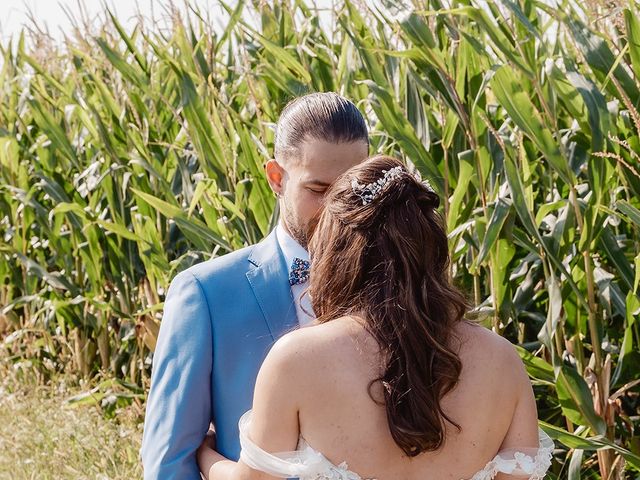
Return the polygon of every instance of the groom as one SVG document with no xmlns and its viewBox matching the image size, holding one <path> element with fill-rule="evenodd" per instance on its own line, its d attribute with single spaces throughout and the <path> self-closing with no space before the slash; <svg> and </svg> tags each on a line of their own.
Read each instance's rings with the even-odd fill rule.
<svg viewBox="0 0 640 480">
<path fill-rule="evenodd" d="M 227 458 L 237 460 L 240 452 L 237 423 L 241 415 L 251 407 L 256 376 L 264 358 L 275 340 L 298 325 L 303 326 L 313 320 L 311 308 L 303 293 L 308 276 L 307 229 L 309 223 L 320 207 L 326 190 L 338 176 L 368 156 L 368 135 L 364 118 L 353 103 L 334 93 L 314 93 L 296 99 L 285 107 L 277 124 L 274 158 L 266 164 L 267 180 L 278 198 L 281 215 L 279 226 L 260 243 L 191 267 L 177 275 L 172 282 L 165 302 L 164 313 L 153 361 L 151 388 L 148 398 L 141 453 L 145 480 L 200 480 L 200 476 L 195 454 L 212 422 L 215 429 L 216 450 Z"/>
</svg>

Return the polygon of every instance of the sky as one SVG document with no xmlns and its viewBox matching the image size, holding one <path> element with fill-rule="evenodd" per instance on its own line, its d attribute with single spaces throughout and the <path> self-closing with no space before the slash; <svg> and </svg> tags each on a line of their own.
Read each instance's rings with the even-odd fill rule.
<svg viewBox="0 0 640 480">
<path fill-rule="evenodd" d="M 0 42 L 4 43 L 17 35 L 24 24 L 30 24 L 29 17 L 31 11 L 38 24 L 46 27 L 53 38 L 59 40 L 64 39 L 64 32 L 70 32 L 72 25 L 69 14 L 77 18 L 81 10 L 80 5 L 90 19 L 95 19 L 100 13 L 104 12 L 104 5 L 108 6 L 111 11 L 115 13 L 121 23 L 129 30 L 135 25 L 136 15 L 138 11 L 145 17 L 159 19 L 167 15 L 166 4 L 171 4 L 183 12 L 186 10 L 186 0 L 30 0 L 0 0 Z M 190 4 L 209 14 L 214 27 L 219 26 L 220 30 L 224 29 L 226 14 L 220 4 L 220 0 L 189 0 Z M 315 0 L 315 4 L 324 11 L 320 16 L 323 23 L 328 19 L 323 18 L 336 0 Z M 231 5 L 235 4 L 237 0 L 224 0 L 227 4 Z"/>
<path fill-rule="evenodd" d="M 138 21 L 136 15 L 138 11 L 146 18 L 160 20 L 167 17 L 167 4 L 185 12 L 187 0 L 0 0 L 0 44 L 5 45 L 10 38 L 15 38 L 25 24 L 31 25 L 29 12 L 31 12 L 38 25 L 47 30 L 52 38 L 59 41 L 64 38 L 64 33 L 72 32 L 72 24 L 69 15 L 77 19 L 83 11 L 89 19 L 95 21 L 97 25 L 102 25 L 105 21 L 99 21 L 99 16 L 104 14 L 105 4 L 117 16 L 121 24 L 130 32 Z M 220 0 L 188 0 L 190 4 L 197 7 L 201 12 L 208 14 L 215 31 L 223 31 L 228 17 L 220 4 Z M 323 26 L 331 28 L 333 17 L 331 13 L 334 4 L 339 4 L 341 0 L 314 0 L 314 4 L 319 8 L 320 21 Z M 553 6 L 557 0 L 541 0 Z M 223 0 L 233 6 L 238 0 Z M 478 5 L 484 5 L 489 0 L 478 0 Z M 376 4 L 381 0 L 366 0 Z M 248 22 L 252 24 L 252 19 L 246 18 Z"/>
<path fill-rule="evenodd" d="M 99 13 L 104 11 L 105 4 L 114 12 L 123 25 L 132 27 L 135 22 L 135 16 L 138 9 L 147 18 L 162 18 L 166 13 L 167 0 L 19 0 L 0 0 L 0 39 L 3 43 L 17 34 L 25 23 L 29 24 L 29 11 L 33 12 L 33 16 L 39 24 L 47 27 L 52 37 L 56 39 L 62 39 L 65 31 L 69 31 L 72 25 L 68 15 L 78 16 L 81 4 L 90 19 L 95 18 Z M 213 19 L 222 23 L 224 18 L 223 11 L 216 0 L 191 0 L 191 3 L 210 13 Z M 184 1 L 179 0 L 171 2 L 184 12 Z"/>
</svg>

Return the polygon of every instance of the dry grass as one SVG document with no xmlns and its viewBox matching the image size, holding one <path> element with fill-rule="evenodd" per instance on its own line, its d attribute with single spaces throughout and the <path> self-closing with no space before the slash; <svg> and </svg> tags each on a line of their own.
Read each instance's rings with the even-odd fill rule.
<svg viewBox="0 0 640 480">
<path fill-rule="evenodd" d="M 15 373 L 3 368 L 0 373 L 0 480 L 45 479 L 125 479 L 130 480 L 142 477 L 142 468 L 138 456 L 143 426 L 139 421 L 139 408 L 129 407 L 118 411 L 115 419 L 109 420 L 104 418 L 97 406 L 70 406 L 66 400 L 71 396 L 86 390 L 78 386 L 69 386 L 70 381 L 62 378 L 45 387 L 18 377 Z"/>
</svg>

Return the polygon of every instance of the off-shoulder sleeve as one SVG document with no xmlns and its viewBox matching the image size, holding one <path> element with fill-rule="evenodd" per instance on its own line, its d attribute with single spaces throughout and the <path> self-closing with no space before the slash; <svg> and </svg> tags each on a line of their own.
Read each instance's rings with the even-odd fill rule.
<svg viewBox="0 0 640 480">
<path fill-rule="evenodd" d="M 301 438 L 300 450 L 290 452 L 268 453 L 255 444 L 249 437 L 251 418 L 251 409 L 240 418 L 239 425 L 239 432 L 241 448 L 240 460 L 250 467 L 276 477 L 283 478 L 297 477 L 304 478 L 314 478 L 325 472 L 332 464 L 320 453 L 311 448 Z"/>
<path fill-rule="evenodd" d="M 501 450 L 485 467 L 485 468 L 474 475 L 471 480 L 491 480 L 499 473 L 507 474 L 520 477 L 530 480 L 542 480 L 550 466 L 554 447 L 553 440 L 540 428 L 538 428 L 539 436 L 539 444 L 538 448 L 513 448 Z"/>
</svg>

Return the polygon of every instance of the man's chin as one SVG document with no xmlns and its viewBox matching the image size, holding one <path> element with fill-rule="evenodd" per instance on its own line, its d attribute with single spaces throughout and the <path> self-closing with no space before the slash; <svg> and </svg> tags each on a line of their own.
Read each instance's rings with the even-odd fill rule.
<svg viewBox="0 0 640 480">
<path fill-rule="evenodd" d="M 298 242 L 303 248 L 307 249 L 308 245 L 308 236 L 301 229 L 297 228 L 293 229 L 290 229 L 290 231 L 292 238 Z"/>
<path fill-rule="evenodd" d="M 304 230 L 298 226 L 294 226 L 291 222 L 283 218 L 283 223 L 291 237 L 304 248 L 307 249 L 308 245 L 308 236 Z"/>
<path fill-rule="evenodd" d="M 306 235 L 302 235 L 298 233 L 299 234 L 293 234 L 292 236 L 306 251 L 308 248 L 308 239 Z"/>
</svg>

